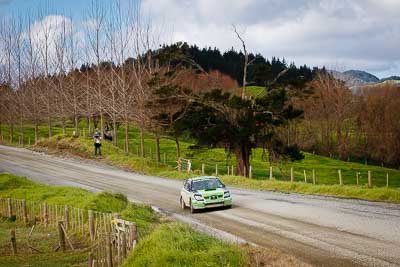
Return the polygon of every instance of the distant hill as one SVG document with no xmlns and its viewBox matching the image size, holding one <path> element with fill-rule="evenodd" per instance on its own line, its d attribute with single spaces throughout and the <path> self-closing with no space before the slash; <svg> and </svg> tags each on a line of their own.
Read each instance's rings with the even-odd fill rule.
<svg viewBox="0 0 400 267">
<path fill-rule="evenodd" d="M 381 82 L 390 81 L 400 81 L 400 76 L 389 76 L 391 77 L 383 78 L 379 81 Z"/>
<path fill-rule="evenodd" d="M 367 72 L 358 70 L 349 70 L 344 72 L 334 71 L 330 71 L 331 74 L 337 79 L 344 81 L 348 87 L 352 88 L 380 82 L 379 78 Z"/>
<path fill-rule="evenodd" d="M 375 83 L 380 81 L 381 80 L 377 77 L 367 72 L 358 70 L 349 70 L 342 73 L 347 76 L 352 77 L 366 83 Z"/>
<path fill-rule="evenodd" d="M 385 78 L 380 79 L 377 77 L 367 72 L 358 70 L 350 70 L 343 72 L 335 71 L 331 70 L 330 73 L 337 79 L 344 81 L 347 86 L 354 92 L 358 92 L 365 88 L 369 88 L 376 85 L 383 86 L 389 84 L 397 84 L 400 88 L 400 76 L 392 76 Z"/>
</svg>

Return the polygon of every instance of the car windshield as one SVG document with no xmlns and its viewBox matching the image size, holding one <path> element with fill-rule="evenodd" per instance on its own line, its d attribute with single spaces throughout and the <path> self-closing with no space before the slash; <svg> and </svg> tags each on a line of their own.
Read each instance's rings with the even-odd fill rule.
<svg viewBox="0 0 400 267">
<path fill-rule="evenodd" d="M 194 180 L 192 185 L 192 189 L 193 191 L 202 190 L 206 190 L 219 188 L 223 188 L 224 186 L 219 179 L 215 178 L 211 178 L 211 179 L 198 180 Z"/>
</svg>

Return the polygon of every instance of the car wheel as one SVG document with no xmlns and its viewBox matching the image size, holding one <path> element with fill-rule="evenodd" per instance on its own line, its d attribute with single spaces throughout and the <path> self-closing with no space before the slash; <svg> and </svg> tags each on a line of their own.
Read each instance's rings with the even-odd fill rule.
<svg viewBox="0 0 400 267">
<path fill-rule="evenodd" d="M 182 209 L 184 210 L 186 207 L 186 206 L 182 197 L 180 197 L 180 204 Z"/>
<path fill-rule="evenodd" d="M 192 202 L 190 200 L 190 210 L 192 214 L 196 212 L 196 211 L 193 206 Z"/>
</svg>

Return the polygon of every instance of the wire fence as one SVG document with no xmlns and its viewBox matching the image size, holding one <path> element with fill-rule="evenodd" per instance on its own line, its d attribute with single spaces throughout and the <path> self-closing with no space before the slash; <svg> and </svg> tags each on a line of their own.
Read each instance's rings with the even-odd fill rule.
<svg viewBox="0 0 400 267">
<path fill-rule="evenodd" d="M 135 223 L 121 219 L 118 214 L 106 213 L 77 208 L 66 205 L 59 205 L 8 198 L 0 198 L 0 216 L 16 221 L 32 225 L 31 235 L 35 226 L 40 225 L 49 230 L 54 229 L 58 230 L 59 234 L 59 245 L 56 250 L 64 251 L 69 250 L 80 252 L 84 249 L 88 251 L 88 266 L 120 266 L 131 250 L 133 250 L 137 242 L 137 228 Z M 90 238 L 88 247 L 77 249 L 71 240 L 70 236 L 74 234 L 79 234 L 84 237 L 87 236 Z M 29 246 L 33 252 L 41 253 L 39 249 Z M 14 254 L 18 254 L 15 249 Z M 14 233 L 14 242 L 15 240 L 15 231 Z"/>
</svg>

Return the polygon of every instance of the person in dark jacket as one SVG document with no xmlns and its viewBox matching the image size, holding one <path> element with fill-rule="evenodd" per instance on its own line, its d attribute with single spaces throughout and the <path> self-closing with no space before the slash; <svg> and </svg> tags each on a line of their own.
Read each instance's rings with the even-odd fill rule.
<svg viewBox="0 0 400 267">
<path fill-rule="evenodd" d="M 101 155 L 101 134 L 99 130 L 100 129 L 96 129 L 95 133 L 93 137 L 94 137 L 94 155 Z"/>
</svg>

